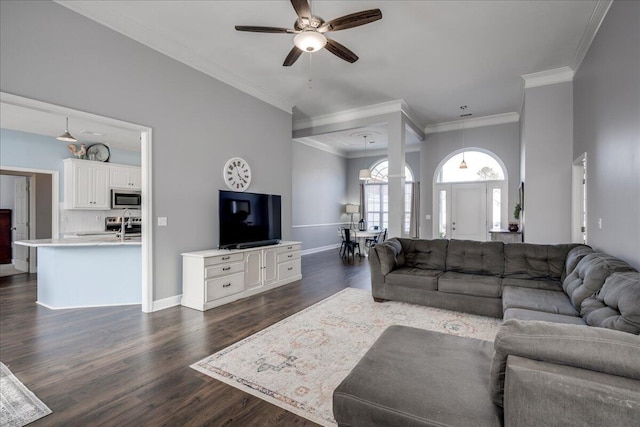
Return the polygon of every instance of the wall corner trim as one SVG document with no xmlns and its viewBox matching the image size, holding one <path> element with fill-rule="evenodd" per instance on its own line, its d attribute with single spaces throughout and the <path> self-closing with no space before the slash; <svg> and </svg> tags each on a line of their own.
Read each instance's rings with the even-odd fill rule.
<svg viewBox="0 0 640 427">
<path fill-rule="evenodd" d="M 549 85 L 565 82 L 572 81 L 575 73 L 573 69 L 569 67 L 563 67 L 559 68 L 527 74 L 521 76 L 524 81 L 524 87 L 525 89 Z"/>
</svg>

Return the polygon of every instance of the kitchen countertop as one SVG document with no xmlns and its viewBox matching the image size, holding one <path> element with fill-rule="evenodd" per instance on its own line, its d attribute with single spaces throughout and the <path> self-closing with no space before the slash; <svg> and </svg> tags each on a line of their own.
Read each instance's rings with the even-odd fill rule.
<svg viewBox="0 0 640 427">
<path fill-rule="evenodd" d="M 56 247 L 101 246 L 135 245 L 141 246 L 141 237 L 133 237 L 122 242 L 117 238 L 113 236 L 91 236 L 89 237 L 66 238 L 50 239 L 24 240 L 14 242 L 16 243 L 14 244 L 31 247 Z"/>
</svg>

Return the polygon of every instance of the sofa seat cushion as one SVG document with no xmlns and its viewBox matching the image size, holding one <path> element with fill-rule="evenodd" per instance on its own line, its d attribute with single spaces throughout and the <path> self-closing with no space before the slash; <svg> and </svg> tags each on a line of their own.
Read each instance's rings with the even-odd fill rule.
<svg viewBox="0 0 640 427">
<path fill-rule="evenodd" d="M 401 267 L 394 270 L 385 276 L 385 284 L 393 286 L 397 286 L 415 288 L 434 291 L 438 289 L 438 277 L 442 275 L 444 271 L 423 269 L 408 267 Z"/>
<path fill-rule="evenodd" d="M 520 279 L 514 278 L 508 277 L 510 278 L 503 278 L 502 283 L 503 287 L 509 286 L 522 287 L 526 288 L 546 290 L 557 291 L 562 291 L 562 284 L 559 280 L 543 279 Z"/>
<path fill-rule="evenodd" d="M 586 325 L 585 320 L 581 317 L 550 313 L 518 308 L 509 308 L 504 313 L 503 320 L 516 319 L 526 321 L 544 321 L 558 323 L 581 325 Z"/>
<path fill-rule="evenodd" d="M 567 244 L 549 245 L 522 243 L 508 244 L 504 246 L 505 266 L 504 276 L 523 279 L 553 279 L 560 280 L 564 269 L 567 255 L 570 250 L 574 248 L 578 244 Z"/>
<path fill-rule="evenodd" d="M 580 315 L 567 296 L 562 292 L 523 288 L 510 286 L 504 288 L 502 297 L 503 309 L 505 311 L 510 308 L 521 308 L 536 311 L 574 316 Z"/>
<path fill-rule="evenodd" d="M 487 341 L 453 336 L 436 332 L 400 326 L 390 326 L 380 337 L 333 393 L 333 414 L 339 425 L 352 426 L 501 426 L 501 411 L 491 400 L 489 385 L 491 360 L 493 353 L 493 344 Z"/>
<path fill-rule="evenodd" d="M 613 273 L 607 278 L 602 288 L 596 296 L 585 299 L 581 306 L 581 314 L 589 325 L 599 327 L 614 329 L 635 334 L 640 334 L 640 273 L 636 272 Z"/>
<path fill-rule="evenodd" d="M 501 278 L 493 276 L 477 275 L 453 272 L 449 271 L 440 276 L 438 280 L 438 290 L 442 292 L 488 297 L 494 297 L 499 298 L 502 293 Z"/>
<path fill-rule="evenodd" d="M 464 240 L 451 240 L 448 245 L 446 263 L 446 270 L 464 273 L 488 275 L 501 277 L 504 270 L 504 262 L 503 243 L 495 241 L 483 242 Z"/>
</svg>

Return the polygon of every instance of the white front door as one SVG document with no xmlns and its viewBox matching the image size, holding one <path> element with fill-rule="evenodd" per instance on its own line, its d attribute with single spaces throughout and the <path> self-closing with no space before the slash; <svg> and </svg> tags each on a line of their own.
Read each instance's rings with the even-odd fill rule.
<svg viewBox="0 0 640 427">
<path fill-rule="evenodd" d="M 13 241 L 20 240 L 25 240 L 29 239 L 29 198 L 28 179 L 25 177 L 17 177 L 14 181 L 15 189 L 15 202 L 14 206 L 15 210 L 14 236 Z M 29 248 L 24 246 L 14 244 L 14 265 L 16 269 L 27 272 L 29 271 Z"/>
<path fill-rule="evenodd" d="M 457 184 L 452 184 L 451 237 L 455 239 L 486 241 L 488 236 L 486 183 L 481 183 Z"/>
</svg>

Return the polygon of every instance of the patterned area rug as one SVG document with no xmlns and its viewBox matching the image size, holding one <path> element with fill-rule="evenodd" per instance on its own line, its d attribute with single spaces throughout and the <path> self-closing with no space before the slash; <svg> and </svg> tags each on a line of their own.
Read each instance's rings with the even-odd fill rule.
<svg viewBox="0 0 640 427">
<path fill-rule="evenodd" d="M 324 426 L 336 426 L 332 411 L 332 393 L 386 328 L 392 325 L 404 325 L 456 335 L 493 341 L 502 320 L 445 310 L 396 302 L 374 303 L 370 291 L 348 288 L 192 365 L 196 370 Z"/>
<path fill-rule="evenodd" d="M 0 363 L 0 425 L 4 427 L 21 427 L 49 414 L 53 412 L 41 401 L 25 386 L 18 380 L 4 364 Z"/>
</svg>

